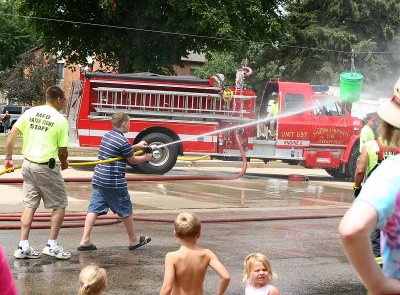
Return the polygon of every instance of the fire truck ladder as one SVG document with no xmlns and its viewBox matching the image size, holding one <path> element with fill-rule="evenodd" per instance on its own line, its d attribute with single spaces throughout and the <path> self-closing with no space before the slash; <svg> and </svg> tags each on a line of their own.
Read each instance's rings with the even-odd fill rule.
<svg viewBox="0 0 400 295">
<path fill-rule="evenodd" d="M 82 88 L 82 84 L 80 80 L 75 80 L 77 81 L 73 81 L 71 89 L 70 96 L 68 100 L 68 104 L 66 110 L 66 114 L 68 121 L 70 129 L 69 136 L 71 145 L 77 145 L 78 143 L 77 130 L 77 121 L 81 102 Z"/>
<path fill-rule="evenodd" d="M 244 107 L 244 100 L 251 98 L 237 95 L 233 97 L 232 101 L 224 101 L 222 97 L 216 93 L 207 93 L 187 92 L 141 89 L 116 88 L 98 87 L 93 89 L 97 94 L 97 102 L 93 103 L 94 108 L 98 114 L 111 114 L 120 111 L 133 115 L 159 117 L 172 117 L 188 119 L 226 119 L 240 121 L 248 120 L 245 115 L 250 113 Z"/>
</svg>

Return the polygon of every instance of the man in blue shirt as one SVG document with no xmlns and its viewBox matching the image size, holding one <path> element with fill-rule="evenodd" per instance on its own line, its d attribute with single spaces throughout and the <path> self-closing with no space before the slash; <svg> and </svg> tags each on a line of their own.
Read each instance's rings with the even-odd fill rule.
<svg viewBox="0 0 400 295">
<path fill-rule="evenodd" d="M 130 127 L 130 119 L 128 115 L 121 113 L 115 113 L 112 117 L 112 121 L 113 129 L 105 134 L 102 139 L 100 146 L 98 159 L 101 160 L 118 157 L 124 157 L 124 159 L 114 162 L 96 165 L 94 172 L 92 183 L 92 194 L 88 208 L 88 213 L 86 217 L 83 236 L 77 251 L 97 250 L 96 246 L 90 242 L 90 234 L 96 220 L 99 215 L 107 214 L 108 210 L 110 209 L 121 217 L 126 228 L 130 243 L 129 250 L 133 250 L 150 242 L 151 238 L 143 236 L 138 236 L 133 224 L 132 213 L 132 204 L 127 186 L 127 182 L 125 178 L 126 162 L 130 164 L 136 164 L 153 159 L 151 153 L 140 156 L 134 156 L 134 150 L 143 148 L 147 146 L 147 142 L 141 141 L 138 145 L 131 146 L 128 140 L 123 134 L 128 132 Z"/>
</svg>

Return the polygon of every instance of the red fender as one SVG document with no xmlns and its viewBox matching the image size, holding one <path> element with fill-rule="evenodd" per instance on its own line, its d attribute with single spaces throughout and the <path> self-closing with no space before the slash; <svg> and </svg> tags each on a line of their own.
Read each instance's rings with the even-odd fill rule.
<svg viewBox="0 0 400 295">
<path fill-rule="evenodd" d="M 243 67 L 241 68 L 247 72 L 244 74 L 244 77 L 248 77 L 252 75 L 253 72 L 251 68 L 249 67 Z"/>
</svg>

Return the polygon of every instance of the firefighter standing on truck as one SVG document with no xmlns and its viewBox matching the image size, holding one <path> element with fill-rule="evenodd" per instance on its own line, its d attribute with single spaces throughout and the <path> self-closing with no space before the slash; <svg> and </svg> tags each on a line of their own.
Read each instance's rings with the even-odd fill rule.
<svg viewBox="0 0 400 295">
<path fill-rule="evenodd" d="M 261 135 L 256 139 L 261 140 L 267 139 L 276 140 L 276 118 L 274 118 L 278 115 L 279 105 L 278 98 L 279 96 L 277 92 L 274 92 L 271 94 L 271 98 L 274 102 L 269 111 L 267 115 L 267 121 L 262 123 L 260 126 Z M 267 135 L 266 128 L 267 126 L 268 128 L 268 133 Z M 272 118 L 273 119 L 268 119 L 268 118 Z"/>
</svg>

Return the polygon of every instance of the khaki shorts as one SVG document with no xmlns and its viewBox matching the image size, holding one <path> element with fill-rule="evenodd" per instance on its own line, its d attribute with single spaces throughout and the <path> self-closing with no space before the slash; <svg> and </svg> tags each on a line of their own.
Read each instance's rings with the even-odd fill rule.
<svg viewBox="0 0 400 295">
<path fill-rule="evenodd" d="M 64 180 L 57 165 L 54 169 L 49 169 L 48 165 L 38 164 L 29 161 L 25 159 L 22 164 L 23 188 L 25 196 L 23 202 L 24 207 L 33 208 L 38 208 L 40 204 L 41 199 L 43 199 L 44 207 L 47 209 L 61 209 L 66 208 L 68 204 L 66 190 Z"/>
</svg>

